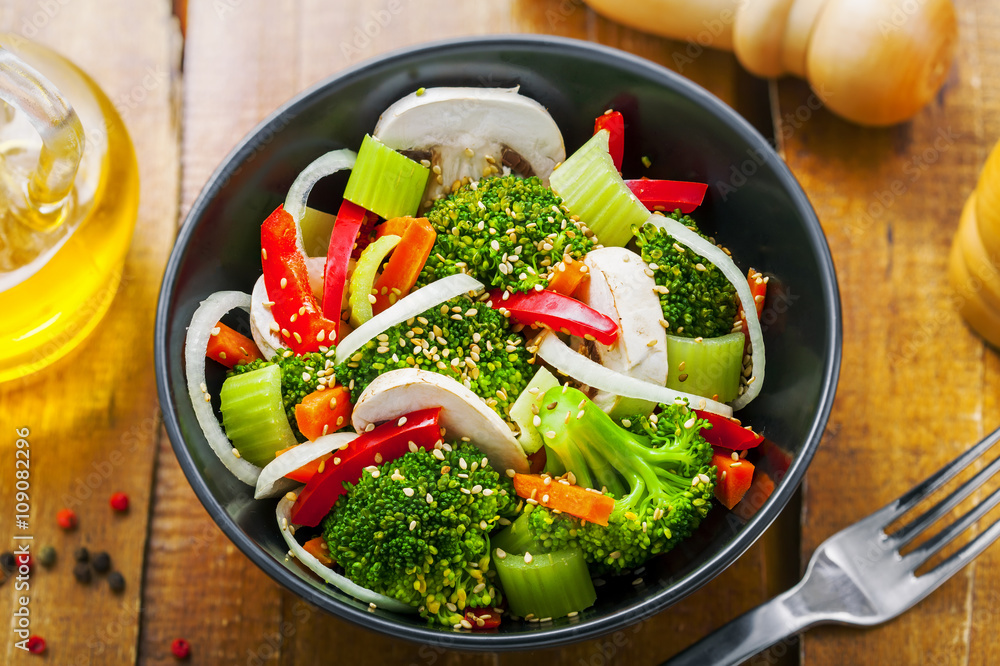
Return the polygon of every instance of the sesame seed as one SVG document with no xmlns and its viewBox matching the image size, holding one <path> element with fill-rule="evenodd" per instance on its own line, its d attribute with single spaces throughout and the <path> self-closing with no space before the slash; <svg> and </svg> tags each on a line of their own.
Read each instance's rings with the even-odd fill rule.
<svg viewBox="0 0 1000 666">
<path fill-rule="evenodd" d="M 609 559 L 613 560 L 618 559 L 621 555 L 620 551 L 615 551 L 609 554 Z"/>
<path fill-rule="evenodd" d="M 297 332 L 294 332 L 293 335 L 297 343 L 301 344 L 302 343 L 302 339 L 301 335 Z"/>
<path fill-rule="evenodd" d="M 525 552 L 524 557 L 524 561 L 526 564 L 530 564 L 532 562 L 533 558 L 533 556 L 529 553 L 531 552 Z"/>
<path fill-rule="evenodd" d="M 425 498 L 428 504 L 434 503 L 433 502 L 433 498 L 431 494 L 429 493 L 427 493 Z"/>
<path fill-rule="evenodd" d="M 508 477 L 513 478 L 516 474 L 515 470 L 511 469 L 506 469 L 506 473 Z"/>
<path fill-rule="evenodd" d="M 416 520 L 412 520 L 409 525 L 409 529 L 410 531 L 414 531 L 417 525 L 417 521 Z"/>
<path fill-rule="evenodd" d="M 375 429 L 375 425 L 374 423 L 370 423 L 365 426 L 364 431 L 366 432 L 370 432 Z"/>
</svg>

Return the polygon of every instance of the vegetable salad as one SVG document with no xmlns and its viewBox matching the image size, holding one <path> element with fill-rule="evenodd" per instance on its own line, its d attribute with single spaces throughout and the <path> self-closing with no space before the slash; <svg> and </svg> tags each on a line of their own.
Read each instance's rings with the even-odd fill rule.
<svg viewBox="0 0 1000 666">
<path fill-rule="evenodd" d="M 598 598 L 591 576 L 628 573 L 691 535 L 715 504 L 735 508 L 755 477 L 745 453 L 764 439 L 732 416 L 758 394 L 764 379 L 764 352 L 759 319 L 768 280 L 754 270 L 740 272 L 727 251 L 700 232 L 694 217 L 707 192 L 705 184 L 648 179 L 624 180 L 620 173 L 627 119 L 613 109 L 596 119 L 593 137 L 567 158 L 560 131 L 543 106 L 512 89 L 437 88 L 417 91 L 393 104 L 358 148 L 319 155 L 292 183 L 285 202 L 260 224 L 262 275 L 250 293 L 218 292 L 200 304 L 187 333 L 185 366 L 193 407 L 210 445 L 233 474 L 255 488 L 255 498 L 279 497 L 275 519 L 292 555 L 325 581 L 377 609 L 419 614 L 434 624 L 457 630 L 490 630 L 507 621 L 546 621 L 583 612 Z M 310 190 L 324 176 L 351 169 L 340 210 L 331 215 L 307 207 Z M 205 378 L 206 361 L 228 367 L 215 411 Z M 248 313 L 247 336 L 221 322 L 232 309 Z M 326 256 L 307 255 L 304 238 L 321 238 Z"/>
</svg>

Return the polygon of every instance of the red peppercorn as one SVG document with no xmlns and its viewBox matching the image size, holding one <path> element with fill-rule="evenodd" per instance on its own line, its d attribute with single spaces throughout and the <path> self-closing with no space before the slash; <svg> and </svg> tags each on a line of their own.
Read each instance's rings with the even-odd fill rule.
<svg viewBox="0 0 1000 666">
<path fill-rule="evenodd" d="M 122 512 L 127 511 L 129 506 L 129 498 L 124 492 L 116 492 L 110 496 L 110 505 L 115 511 Z"/>
<path fill-rule="evenodd" d="M 18 553 L 16 556 L 16 562 L 18 567 L 23 566 L 27 566 L 30 572 L 33 567 L 33 559 L 30 553 Z"/>
<path fill-rule="evenodd" d="M 186 659 L 190 654 L 190 645 L 184 638 L 177 638 L 172 641 L 171 646 L 171 651 L 174 657 L 178 659 Z"/>
<path fill-rule="evenodd" d="M 60 527 L 65 530 L 71 530 L 77 527 L 78 521 L 77 514 L 72 509 L 64 508 L 58 511 L 56 515 L 57 521 Z"/>
<path fill-rule="evenodd" d="M 36 635 L 31 635 L 27 640 L 27 650 L 33 654 L 41 654 L 45 652 L 46 648 L 46 642 L 44 638 Z"/>
</svg>

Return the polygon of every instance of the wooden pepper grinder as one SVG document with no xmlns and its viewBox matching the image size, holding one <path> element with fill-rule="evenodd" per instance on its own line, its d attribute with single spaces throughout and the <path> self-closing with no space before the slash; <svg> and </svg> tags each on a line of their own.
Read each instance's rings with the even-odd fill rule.
<svg viewBox="0 0 1000 666">
<path fill-rule="evenodd" d="M 755 75 L 769 78 L 789 74 L 805 78 L 830 110 L 847 119 L 866 126 L 887 126 L 908 120 L 933 98 L 945 80 L 954 56 L 957 37 L 957 18 L 951 0 L 697 0 L 585 0 L 595 11 L 631 27 L 699 45 L 733 51 L 742 65 Z"/>
<path fill-rule="evenodd" d="M 1000 348 L 1000 143 L 998 143 L 987 160 L 975 189 L 965 204 L 949 258 L 949 277 L 955 292 L 955 305 L 971 327 L 992 345 Z"/>
</svg>

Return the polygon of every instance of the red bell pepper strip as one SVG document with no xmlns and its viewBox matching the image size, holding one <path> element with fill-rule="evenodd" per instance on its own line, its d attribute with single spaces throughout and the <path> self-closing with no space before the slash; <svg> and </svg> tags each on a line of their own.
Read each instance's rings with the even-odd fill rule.
<svg viewBox="0 0 1000 666">
<path fill-rule="evenodd" d="M 716 484 L 714 490 L 715 497 L 728 509 L 732 510 L 744 496 L 751 485 L 754 473 L 754 465 L 745 459 L 733 460 L 731 451 L 715 448 L 711 464 L 716 467 Z"/>
<path fill-rule="evenodd" d="M 293 524 L 313 527 L 319 524 L 331 509 L 339 496 L 345 493 L 345 483 L 357 483 L 366 467 L 394 460 L 409 452 L 411 442 L 421 449 L 430 450 L 440 438 L 439 418 L 441 407 L 416 411 L 406 415 L 404 424 L 398 425 L 402 418 L 384 423 L 361 435 L 350 443 L 347 448 L 334 454 L 333 460 L 327 460 L 323 470 L 312 476 L 293 504 L 290 515 Z"/>
<path fill-rule="evenodd" d="M 330 240 L 324 271 L 324 286 L 322 308 L 323 313 L 334 322 L 335 340 L 339 340 L 342 302 L 347 280 L 347 270 L 359 231 L 369 214 L 365 209 L 344 199 L 338 212 Z"/>
<path fill-rule="evenodd" d="M 262 358 L 254 341 L 227 326 L 220 321 L 212 332 L 207 347 L 206 356 L 218 362 L 231 369 L 238 364 L 248 363 Z"/>
<path fill-rule="evenodd" d="M 524 293 L 510 293 L 505 300 L 503 289 L 490 291 L 491 305 L 494 309 L 507 309 L 510 313 L 510 318 L 517 323 L 534 326 L 539 325 L 587 339 L 592 339 L 606 345 L 613 343 L 618 337 L 618 325 L 614 320 L 579 301 L 568 296 L 547 290 Z"/>
<path fill-rule="evenodd" d="M 766 294 L 768 279 L 751 267 L 748 271 L 748 282 L 751 294 L 754 300 L 758 319 L 762 315 Z M 740 302 L 739 310 L 739 314 L 745 338 L 745 347 L 749 351 L 750 347 L 750 343 L 748 327 L 744 311 Z"/>
<path fill-rule="evenodd" d="M 744 427 L 726 417 L 703 410 L 695 410 L 699 418 L 707 420 L 713 427 L 701 429 L 701 435 L 711 444 L 732 451 L 740 451 L 754 448 L 764 441 L 764 436 L 756 434 L 748 427 Z"/>
<path fill-rule="evenodd" d="M 319 350 L 319 346 L 333 346 L 336 333 L 336 323 L 324 317 L 316 300 L 311 291 L 304 256 L 299 243 L 299 233 L 297 225 L 291 215 L 280 206 L 263 223 L 261 229 L 261 251 L 263 275 L 268 298 L 272 303 L 271 312 L 279 328 L 281 341 L 297 354 Z"/>
<path fill-rule="evenodd" d="M 662 180 L 653 180 L 645 178 L 634 180 L 625 180 L 626 184 L 639 201 L 650 211 L 665 211 L 670 212 L 679 208 L 684 215 L 693 212 L 703 201 L 708 188 L 707 184 L 691 182 Z"/>
<path fill-rule="evenodd" d="M 609 152 L 616 168 L 620 173 L 622 167 L 624 148 L 624 120 L 622 114 L 616 111 L 609 111 L 595 119 L 594 134 L 603 129 L 608 130 L 610 135 L 609 140 Z"/>
<path fill-rule="evenodd" d="M 487 631 L 495 629 L 501 625 L 501 615 L 492 608 L 480 608 L 467 608 L 465 611 L 465 618 L 471 625 L 471 631 Z"/>
</svg>

